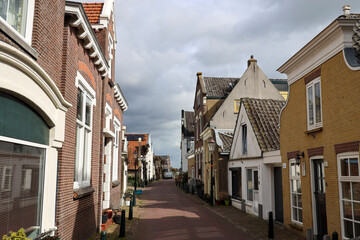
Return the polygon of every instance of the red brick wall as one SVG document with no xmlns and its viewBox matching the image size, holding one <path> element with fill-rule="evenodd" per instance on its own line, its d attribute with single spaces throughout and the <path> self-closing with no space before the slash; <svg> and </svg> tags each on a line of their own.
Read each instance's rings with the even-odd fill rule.
<svg viewBox="0 0 360 240">
<path fill-rule="evenodd" d="M 85 49 L 81 45 L 82 41 L 77 39 L 76 29 L 68 26 L 67 21 L 63 27 L 63 32 L 65 47 L 63 51 L 63 67 L 61 89 L 66 100 L 72 104 L 66 115 L 65 132 L 65 140 L 62 148 L 59 152 L 58 179 L 57 204 L 56 223 L 58 227 L 58 234 L 61 239 L 88 239 L 99 227 L 99 215 L 100 211 L 99 206 L 99 200 L 101 192 L 101 178 L 102 166 L 101 162 L 102 158 L 101 144 L 102 140 L 101 129 L 101 118 L 96 116 L 101 116 L 102 112 L 101 108 L 102 104 L 102 84 L 103 80 Z M 96 84 L 94 87 L 93 82 L 86 72 L 81 70 L 79 71 L 96 92 L 96 104 L 93 108 L 92 141 L 91 172 L 91 186 L 96 190 L 91 195 L 77 200 L 73 200 L 73 190 L 75 157 L 76 135 L 77 88 L 75 86 L 75 80 L 79 66 L 79 61 L 85 63 L 94 78 Z"/>
</svg>

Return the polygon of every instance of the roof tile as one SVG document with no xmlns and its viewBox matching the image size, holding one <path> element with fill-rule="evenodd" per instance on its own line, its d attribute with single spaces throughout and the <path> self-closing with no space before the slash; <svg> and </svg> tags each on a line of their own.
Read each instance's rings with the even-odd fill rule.
<svg viewBox="0 0 360 240">
<path fill-rule="evenodd" d="M 91 24 L 95 24 L 99 23 L 99 21 L 102 10 L 104 3 L 83 3 L 83 6 L 86 13 L 88 17 L 89 21 Z"/>
</svg>

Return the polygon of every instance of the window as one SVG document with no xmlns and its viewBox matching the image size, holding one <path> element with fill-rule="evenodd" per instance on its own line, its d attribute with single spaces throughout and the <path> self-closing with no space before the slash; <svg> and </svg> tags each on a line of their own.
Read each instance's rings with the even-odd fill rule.
<svg viewBox="0 0 360 240">
<path fill-rule="evenodd" d="M 118 165 L 119 159 L 119 138 L 120 126 L 120 122 L 115 119 L 117 118 L 114 118 L 114 124 L 115 138 L 113 146 L 113 172 L 112 181 L 114 181 L 118 180 L 118 171 L 119 163 Z"/>
<path fill-rule="evenodd" d="M 302 205 L 301 190 L 300 169 L 300 165 L 295 163 L 295 160 L 291 160 L 289 163 L 290 169 L 290 191 L 291 205 L 291 209 L 292 221 L 300 223 L 302 223 Z"/>
<path fill-rule="evenodd" d="M 110 79 L 112 78 L 111 76 L 111 72 L 112 62 L 113 56 L 112 52 L 113 48 L 114 43 L 113 45 L 113 40 L 110 34 L 109 35 L 109 44 L 108 48 L 109 54 L 109 72 L 108 74 L 110 75 L 108 75 Z"/>
<path fill-rule="evenodd" d="M 9 26 L 26 39 L 29 44 L 31 40 L 32 26 L 33 22 L 34 0 L 0 0 L 0 16 Z"/>
<path fill-rule="evenodd" d="M 93 107 L 95 99 L 95 95 L 94 91 L 82 76 L 78 72 L 78 76 L 76 80 L 76 86 L 78 87 L 77 100 L 76 140 L 76 155 L 74 177 L 74 189 L 86 187 L 90 186 L 91 159 L 92 128 L 92 123 Z"/>
<path fill-rule="evenodd" d="M 244 155 L 247 154 L 247 125 L 245 124 L 243 125 L 242 126 L 242 152 Z"/>
<path fill-rule="evenodd" d="M 242 193 L 241 176 L 241 168 L 238 168 L 234 169 L 230 169 L 232 173 L 232 198 L 239 199 L 243 198 L 242 197 Z"/>
<path fill-rule="evenodd" d="M 238 113 L 240 108 L 240 99 L 236 99 L 235 101 L 234 99 L 234 113 Z"/>
<path fill-rule="evenodd" d="M 26 229 L 32 226 L 41 226 L 42 206 L 43 197 L 44 169 L 46 157 L 46 150 L 47 146 L 18 140 L 14 138 L 14 142 L 9 142 L 10 138 L 5 141 L 0 140 L 0 200 L 1 204 L 0 233 L 1 236 L 15 230 L 22 228 Z"/>
<path fill-rule="evenodd" d="M 350 155 L 339 157 L 340 173 L 340 185 L 341 207 L 341 215 L 343 230 L 343 237 L 351 239 L 355 238 L 360 236 L 360 189 L 359 166 L 359 159 L 358 155 Z"/>
<path fill-rule="evenodd" d="M 308 128 L 309 130 L 317 128 L 322 127 L 321 96 L 321 90 L 320 77 L 312 81 L 306 86 L 307 92 L 307 114 Z"/>
<path fill-rule="evenodd" d="M 252 172 L 253 173 L 252 169 L 247 169 L 247 200 L 252 201 L 253 201 L 253 176 Z"/>
<path fill-rule="evenodd" d="M 200 105 L 200 89 L 197 93 L 196 99 L 197 103 L 198 108 Z"/>
</svg>

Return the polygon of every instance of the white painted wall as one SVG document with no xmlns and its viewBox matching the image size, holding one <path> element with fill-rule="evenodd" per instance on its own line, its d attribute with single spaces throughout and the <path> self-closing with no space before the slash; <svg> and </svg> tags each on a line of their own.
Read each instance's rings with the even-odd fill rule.
<svg viewBox="0 0 360 240">
<path fill-rule="evenodd" d="M 211 126 L 215 126 L 219 129 L 234 129 L 235 127 L 237 115 L 234 111 L 234 100 L 247 97 L 252 98 L 265 99 L 284 100 L 284 99 L 279 92 L 270 81 L 265 74 L 257 64 L 256 62 L 251 62 L 251 63 L 243 75 L 213 117 L 210 123 Z"/>
</svg>

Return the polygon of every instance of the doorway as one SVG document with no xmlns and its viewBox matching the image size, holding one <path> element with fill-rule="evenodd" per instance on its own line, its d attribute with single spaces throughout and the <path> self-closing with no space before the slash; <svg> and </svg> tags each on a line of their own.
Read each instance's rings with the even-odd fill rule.
<svg viewBox="0 0 360 240">
<path fill-rule="evenodd" d="M 323 159 L 315 159 L 312 161 L 313 167 L 313 174 L 312 178 L 313 184 L 313 212 L 315 228 L 315 232 L 318 240 L 323 239 L 323 235 L 327 235 L 327 225 L 326 204 L 325 183 L 324 168 L 324 164 Z"/>
<path fill-rule="evenodd" d="M 282 168 L 280 167 L 275 167 L 273 168 L 274 172 L 274 192 L 275 212 L 275 221 L 281 222 L 282 223 L 284 222 L 283 215 L 283 205 L 282 178 Z"/>
</svg>

